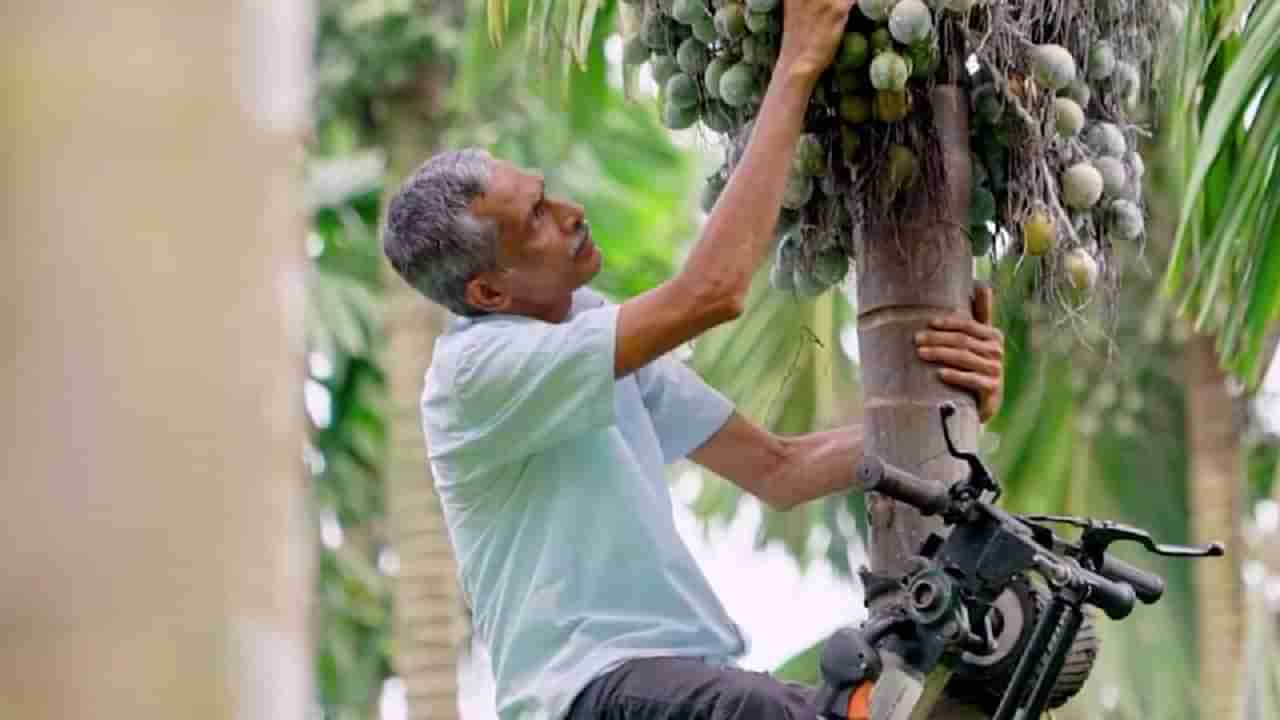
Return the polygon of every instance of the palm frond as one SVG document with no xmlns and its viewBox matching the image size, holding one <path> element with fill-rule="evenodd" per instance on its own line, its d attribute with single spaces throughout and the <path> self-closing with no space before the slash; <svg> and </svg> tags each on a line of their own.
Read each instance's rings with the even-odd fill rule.
<svg viewBox="0 0 1280 720">
<path fill-rule="evenodd" d="M 1259 380 L 1264 336 L 1268 327 L 1280 314 L 1280 244 L 1280 172 L 1276 164 L 1280 148 L 1280 46 L 1280 5 L 1273 3 L 1218 3 L 1208 3 L 1202 12 L 1191 12 L 1170 67 L 1174 89 L 1169 113 L 1167 150 L 1174 183 L 1181 188 L 1183 200 L 1172 258 L 1165 275 L 1166 290 L 1179 293 L 1181 308 L 1193 316 L 1197 330 L 1216 333 L 1219 353 L 1227 366 L 1253 386 Z"/>
<path fill-rule="evenodd" d="M 849 329 L 853 311 L 846 297 L 836 290 L 813 300 L 801 300 L 770 288 L 764 271 L 753 284 L 743 316 L 730 325 L 712 331 L 695 342 L 692 363 L 705 379 L 736 403 L 740 413 L 772 431 L 785 435 L 806 433 L 851 420 L 857 411 L 856 371 L 841 345 L 842 333 Z M 816 554 L 812 538 L 819 527 L 828 543 L 820 551 L 848 576 L 848 551 L 857 541 L 840 522 L 840 518 L 861 518 L 861 496 L 849 493 L 848 497 L 835 496 L 781 513 L 764 508 L 756 545 L 780 542 L 803 567 Z M 706 522 L 730 522 L 744 502 L 757 502 L 724 480 L 705 473 L 693 511 Z"/>
<path fill-rule="evenodd" d="M 509 25 L 512 12 L 526 15 L 526 26 L 514 32 L 525 34 L 527 50 L 546 62 L 560 62 L 563 68 L 575 63 L 581 69 L 587 66 L 589 50 L 597 21 L 607 6 L 603 0 L 524 0 L 522 8 L 521 0 L 484 0 L 487 37 L 492 47 L 501 48 L 512 29 Z"/>
</svg>

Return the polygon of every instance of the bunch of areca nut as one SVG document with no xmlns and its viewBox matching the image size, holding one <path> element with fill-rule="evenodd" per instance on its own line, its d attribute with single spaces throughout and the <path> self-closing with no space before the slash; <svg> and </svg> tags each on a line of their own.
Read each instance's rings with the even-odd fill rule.
<svg viewBox="0 0 1280 720">
<path fill-rule="evenodd" d="M 1144 169 L 1136 148 L 1159 61 L 1159 47 L 1180 14 L 1175 0 L 857 0 L 834 61 L 815 88 L 787 182 L 770 279 L 774 289 L 813 298 L 842 281 L 854 259 L 852 236 L 864 223 L 900 220 L 911 194 L 942 198 L 946 181 L 929 95 L 936 84 L 956 85 L 967 91 L 973 184 L 968 232 L 974 252 L 1035 257 L 1044 293 L 1086 299 L 1099 285 L 1114 287 L 1115 268 L 1109 260 L 1115 242 L 1140 245 L 1146 231 L 1141 186 Z M 629 0 L 636 30 L 627 40 L 623 59 L 632 66 L 647 62 L 658 87 L 662 121 L 672 130 L 700 127 L 726 144 L 725 164 L 707 180 L 702 204 L 709 213 L 746 144 L 779 53 L 783 28 L 782 0 Z"/>
</svg>

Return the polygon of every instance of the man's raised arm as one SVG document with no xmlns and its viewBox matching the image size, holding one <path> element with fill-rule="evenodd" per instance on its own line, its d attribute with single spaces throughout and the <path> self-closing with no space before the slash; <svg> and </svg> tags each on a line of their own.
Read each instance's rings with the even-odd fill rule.
<svg viewBox="0 0 1280 720">
<path fill-rule="evenodd" d="M 623 304 L 619 310 L 615 359 L 615 376 L 622 377 L 709 329 L 741 314 L 752 278 L 770 246 L 795 145 L 803 129 L 803 116 L 818 77 L 828 66 L 841 39 L 852 0 L 785 0 L 782 49 L 744 154 L 714 208 L 697 243 L 680 272 L 668 282 Z"/>
</svg>

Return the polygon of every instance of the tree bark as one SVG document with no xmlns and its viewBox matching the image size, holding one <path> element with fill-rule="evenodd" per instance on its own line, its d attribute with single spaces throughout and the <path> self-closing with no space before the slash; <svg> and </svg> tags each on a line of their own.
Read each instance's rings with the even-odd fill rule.
<svg viewBox="0 0 1280 720">
<path fill-rule="evenodd" d="M 913 336 L 936 314 L 950 312 L 970 313 L 973 288 L 972 253 L 964 229 L 968 224 L 971 179 L 967 99 L 957 86 L 938 86 L 931 94 L 934 123 L 941 145 L 947 181 L 941 207 L 930 209 L 922 191 L 909 198 L 911 223 L 880 225 L 866 228 L 856 243 L 859 351 L 863 393 L 866 440 L 865 451 L 927 479 L 949 484 L 964 477 L 965 465 L 949 457 L 940 425 L 939 405 L 952 400 L 960 410 L 952 419 L 953 438 L 959 448 L 976 449 L 978 418 L 974 397 L 941 383 L 934 368 L 923 363 L 916 354 Z M 901 574 L 928 534 L 942 527 L 939 519 L 922 517 L 915 509 L 874 493 L 868 495 L 871 570 L 878 573 Z M 957 711 L 940 710 L 934 717 L 957 717 Z"/>
<path fill-rule="evenodd" d="M 200 720 L 302 718 L 312 705 L 307 627 L 313 553 L 301 460 L 301 297 L 304 225 L 297 167 L 306 108 L 309 18 L 303 3 L 145 2 L 94 4 L 41 0 L 11 6 L 0 26 L 1 158 L 0 232 L 13 250 L 0 291 L 6 351 L 0 354 L 3 454 L 0 541 L 0 717 L 28 720 L 177 718 Z"/>
<path fill-rule="evenodd" d="M 1212 336 L 1193 334 L 1182 348 L 1187 398 L 1186 420 L 1190 462 L 1188 504 L 1191 514 L 1192 542 L 1227 541 L 1228 553 L 1224 559 L 1195 562 L 1194 569 L 1201 698 L 1200 716 L 1206 720 L 1236 717 L 1243 635 L 1244 603 L 1238 568 L 1243 505 L 1240 480 L 1242 476 L 1240 436 L 1236 426 L 1234 401 L 1228 391 L 1226 374 L 1220 370 Z"/>
<path fill-rule="evenodd" d="M 396 654 L 394 665 L 406 688 L 410 720 L 450 720 L 458 717 L 458 662 L 466 625 L 456 568 L 444 518 L 428 464 L 419 405 L 425 371 L 429 366 L 435 339 L 443 330 L 449 314 L 406 284 L 383 259 L 387 340 L 382 365 L 386 372 L 388 396 L 388 461 L 386 472 L 393 546 L 401 563 L 394 587 Z M 390 161 L 390 191 L 437 149 L 441 127 L 439 95 L 447 84 L 447 73 L 443 65 L 423 67 L 413 90 L 386 103 L 382 124 Z"/>
<path fill-rule="evenodd" d="M 447 315 L 439 308 L 429 307 L 423 297 L 395 278 L 388 281 L 386 369 L 389 394 L 388 460 L 387 475 L 392 542 L 401 563 L 394 587 L 396 652 L 395 669 L 406 685 L 410 720 L 447 720 L 458 716 L 457 672 L 460 643 L 465 628 L 455 566 L 444 519 L 427 462 L 418 401 L 435 338 L 441 332 Z"/>
</svg>

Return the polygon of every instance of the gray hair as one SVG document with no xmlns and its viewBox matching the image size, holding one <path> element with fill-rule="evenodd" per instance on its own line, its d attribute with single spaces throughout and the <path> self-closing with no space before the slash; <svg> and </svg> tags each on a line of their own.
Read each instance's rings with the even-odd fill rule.
<svg viewBox="0 0 1280 720">
<path fill-rule="evenodd" d="M 406 180 L 388 204 L 384 229 L 384 252 L 399 275 L 422 294 L 459 315 L 472 316 L 486 314 L 467 303 L 464 296 L 466 284 L 478 273 L 497 268 L 498 227 L 496 221 L 477 219 L 469 210 L 470 201 L 486 190 L 493 173 L 492 159 L 484 150 L 469 148 L 441 153 L 429 159 Z"/>
</svg>

